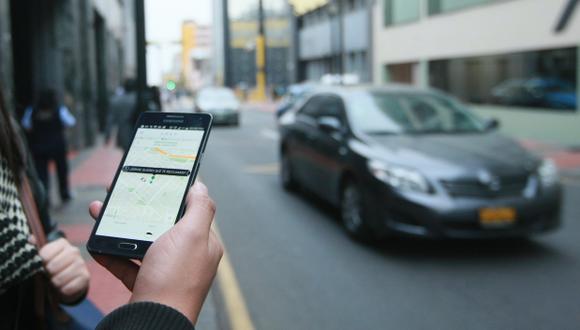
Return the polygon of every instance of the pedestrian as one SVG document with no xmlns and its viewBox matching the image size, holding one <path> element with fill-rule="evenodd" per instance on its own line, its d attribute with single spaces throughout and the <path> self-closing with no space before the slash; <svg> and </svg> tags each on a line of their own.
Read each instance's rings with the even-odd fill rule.
<svg viewBox="0 0 580 330">
<path fill-rule="evenodd" d="M 137 111 L 137 90 L 136 81 L 133 79 L 128 79 L 124 82 L 123 87 L 117 89 L 116 93 L 112 96 L 109 103 L 110 105 L 108 116 L 108 120 L 106 132 L 106 138 L 108 142 L 113 136 L 116 130 L 116 145 L 123 150 L 127 150 L 130 142 Z"/>
<path fill-rule="evenodd" d="M 0 329 L 53 329 L 55 315 L 43 309 L 51 292 L 55 292 L 59 303 L 75 303 L 83 299 L 88 289 L 88 272 L 78 249 L 70 245 L 59 233 L 50 221 L 41 184 L 36 179 L 15 125 L 4 107 L 0 88 L 0 323 Z M 98 255 L 93 256 L 95 260 L 117 277 L 132 293 L 129 303 L 112 312 L 99 323 L 96 329 L 193 329 L 217 271 L 218 264 L 223 254 L 223 248 L 211 227 L 215 212 L 215 206 L 203 184 L 197 182 L 191 189 L 187 198 L 187 210 L 182 220 L 151 245 L 142 263 L 138 264 L 130 260 Z M 18 192 L 28 181 L 32 189 L 42 227 L 47 233 L 48 243 L 38 250 L 34 244 L 38 239 L 29 240 L 34 222 L 30 218 L 23 197 L 28 194 Z M 91 216 L 96 219 L 102 209 L 102 202 L 93 202 L 89 208 Z M 54 290 L 44 291 L 45 295 L 38 294 L 42 283 L 49 285 Z"/>
<path fill-rule="evenodd" d="M 53 161 L 56 165 L 58 180 L 58 184 L 61 201 L 65 204 L 73 198 L 70 191 L 68 175 L 67 144 L 65 133 L 66 128 L 73 127 L 76 123 L 74 116 L 70 113 L 69 109 L 58 101 L 58 96 L 56 91 L 52 89 L 46 89 L 40 93 L 34 106 L 31 106 L 27 108 L 21 122 L 23 127 L 27 132 L 28 141 L 38 175 L 48 192 L 49 190 L 49 162 Z"/>
<path fill-rule="evenodd" d="M 73 305 L 82 301 L 88 292 L 89 280 L 89 273 L 78 248 L 71 245 L 50 219 L 46 201 L 46 193 L 41 182 L 36 173 L 16 125 L 4 106 L 0 88 L 0 319 L 0 329 L 28 329 L 51 328 L 66 318 L 58 304 L 69 304 Z"/>
</svg>

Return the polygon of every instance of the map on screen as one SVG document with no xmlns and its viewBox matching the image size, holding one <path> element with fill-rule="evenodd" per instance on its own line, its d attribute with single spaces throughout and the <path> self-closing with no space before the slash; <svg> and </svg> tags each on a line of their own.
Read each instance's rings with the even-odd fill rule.
<svg viewBox="0 0 580 330">
<path fill-rule="evenodd" d="M 97 235 L 147 241 L 154 241 L 174 225 L 198 154 L 203 137 L 204 131 L 199 129 L 167 128 L 146 128 L 140 127 L 137 132 L 131 147 L 128 153 L 96 233 Z"/>
</svg>

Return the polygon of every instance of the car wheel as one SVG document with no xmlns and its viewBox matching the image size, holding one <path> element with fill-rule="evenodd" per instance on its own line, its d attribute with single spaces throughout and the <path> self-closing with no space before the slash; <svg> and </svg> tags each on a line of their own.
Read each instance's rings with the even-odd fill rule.
<svg viewBox="0 0 580 330">
<path fill-rule="evenodd" d="M 363 197 L 357 184 L 352 180 L 348 180 L 344 185 L 342 190 L 341 197 L 340 213 L 343 226 L 349 235 L 355 239 L 361 241 L 369 241 L 371 237 L 363 206 Z"/>
<path fill-rule="evenodd" d="M 297 190 L 298 186 L 293 171 L 291 162 L 289 156 L 284 152 L 281 158 L 280 175 L 283 188 L 288 191 L 293 191 Z"/>
</svg>

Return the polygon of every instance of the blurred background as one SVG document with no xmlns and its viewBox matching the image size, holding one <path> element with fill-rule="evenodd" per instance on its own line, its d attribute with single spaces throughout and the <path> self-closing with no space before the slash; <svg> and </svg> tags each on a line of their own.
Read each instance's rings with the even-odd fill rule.
<svg viewBox="0 0 580 330">
<path fill-rule="evenodd" d="M 27 0 L 0 0 L 0 84 L 14 117 L 21 119 L 43 89 L 53 88 L 78 122 L 67 131 L 73 200 L 66 204 L 53 203 L 52 212 L 74 243 L 83 246 L 92 227 L 85 210 L 92 199 L 103 199 L 123 153 L 123 130 L 130 131 L 139 113 L 147 111 L 211 112 L 216 122 L 201 174 L 218 204 L 217 222 L 228 254 L 202 315 L 198 328 L 221 329 L 378 329 L 576 329 L 580 323 L 580 223 L 580 85 L 580 5 L 578 0 Z M 93 262 L 90 298 L 105 313 L 127 300 L 128 292 Z M 134 103 L 118 101 L 127 95 L 135 95 Z M 382 123 L 381 131 L 363 129 Z"/>
</svg>

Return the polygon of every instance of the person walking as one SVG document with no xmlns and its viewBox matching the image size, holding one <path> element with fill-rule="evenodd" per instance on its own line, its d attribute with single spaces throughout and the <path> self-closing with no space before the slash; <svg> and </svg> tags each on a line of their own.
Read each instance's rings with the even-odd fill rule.
<svg viewBox="0 0 580 330">
<path fill-rule="evenodd" d="M 64 129 L 72 127 L 76 124 L 76 120 L 67 107 L 61 104 L 58 100 L 58 96 L 56 91 L 52 89 L 46 89 L 40 93 L 35 105 L 27 108 L 21 122 L 22 126 L 26 130 L 29 144 L 38 175 L 48 192 L 49 190 L 49 162 L 53 160 L 56 164 L 60 197 L 63 203 L 69 202 L 72 198 L 69 186 L 68 173 L 69 175 L 67 156 L 67 143 Z"/>
<path fill-rule="evenodd" d="M 137 98 L 136 81 L 133 79 L 127 79 L 125 82 L 123 87 L 118 89 L 109 102 L 110 106 L 107 127 L 105 136 L 107 142 L 111 140 L 116 129 L 116 145 L 123 150 L 127 150 L 130 143 L 135 122 L 137 109 Z"/>
</svg>

